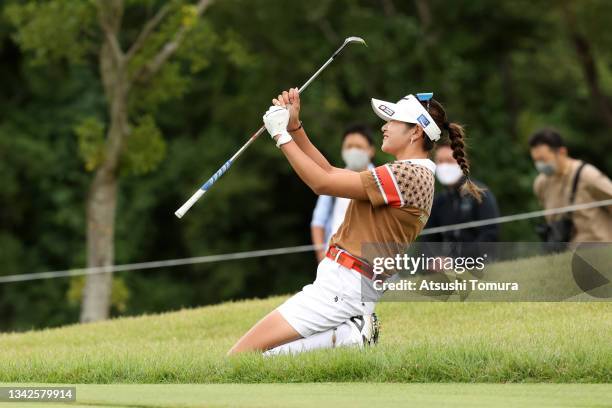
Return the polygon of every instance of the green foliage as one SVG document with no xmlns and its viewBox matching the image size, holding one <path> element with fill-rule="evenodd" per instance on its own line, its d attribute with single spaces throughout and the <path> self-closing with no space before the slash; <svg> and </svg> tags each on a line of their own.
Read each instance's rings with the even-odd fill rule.
<svg viewBox="0 0 612 408">
<path fill-rule="evenodd" d="M 90 28 L 95 21 L 95 10 L 92 1 L 74 0 L 55 0 L 51 1 L 32 1 L 13 3 L 6 6 L 5 13 L 10 22 L 19 28 L 13 38 L 24 50 L 32 53 L 32 62 L 44 66 L 50 62 L 64 59 L 73 63 L 82 63 L 91 52 L 95 50 L 95 41 L 90 35 Z"/>
<path fill-rule="evenodd" d="M 111 304 L 112 312 L 123 313 L 126 311 L 129 298 L 130 292 L 123 278 L 118 276 L 113 276 L 112 281 L 112 287 Z M 68 303 L 75 307 L 79 306 L 82 300 L 82 297 L 85 284 L 85 278 L 81 276 L 79 277 L 71 278 L 69 288 L 66 295 Z"/>
<path fill-rule="evenodd" d="M 191 22 L 187 33 L 176 54 L 176 58 L 166 63 L 150 82 L 142 83 L 136 79 L 135 87 L 130 95 L 130 112 L 134 113 L 145 112 L 154 112 L 163 104 L 180 98 L 186 94 L 192 85 L 192 76 L 207 68 L 211 62 L 211 56 L 216 49 L 220 47 L 222 43 L 217 34 L 206 21 L 198 20 L 197 24 Z M 130 71 L 133 75 L 148 61 L 157 53 L 170 36 L 180 25 L 171 20 L 163 26 L 158 34 L 152 36 L 143 50 L 134 57 L 130 64 Z M 234 46 L 235 50 L 228 50 L 229 56 L 240 52 L 245 53 L 243 49 L 238 46 Z"/>
<path fill-rule="evenodd" d="M 181 14 L 180 12 L 181 20 L 181 27 L 192 28 L 196 25 L 198 20 L 197 13 L 197 7 L 194 5 L 183 5 L 181 8 Z"/>
<path fill-rule="evenodd" d="M 161 133 L 152 116 L 148 115 L 140 118 L 127 139 L 123 155 L 123 170 L 128 173 L 138 175 L 146 174 L 156 168 L 163 159 L 166 153 L 166 146 Z"/>
<path fill-rule="evenodd" d="M 241 38 L 235 30 L 228 29 L 221 41 L 220 48 L 228 57 L 229 61 L 239 67 L 245 67 L 255 63 L 256 57 L 248 51 L 244 45 L 244 39 Z"/>
<path fill-rule="evenodd" d="M 220 39 L 218 35 L 212 28 L 205 18 L 192 27 L 187 37 L 177 52 L 177 57 L 181 60 L 188 62 L 190 74 L 196 74 L 209 67 L 212 62 L 210 58 L 214 50 L 219 47 Z"/>
<path fill-rule="evenodd" d="M 186 36 L 188 37 L 189 32 L 200 24 L 194 24 L 193 17 L 193 9 L 180 0 L 175 0 L 169 2 L 163 6 L 170 8 L 167 16 L 160 25 L 158 29 L 151 34 L 145 43 L 143 48 L 134 56 L 130 62 L 129 69 L 131 74 L 134 75 L 159 52 L 168 41 L 174 38 L 175 33 L 182 28 L 186 28 Z M 138 21 L 136 32 L 141 30 L 142 21 Z"/>
<path fill-rule="evenodd" d="M 79 148 L 79 153 L 85 164 L 86 171 L 94 171 L 104 159 L 105 137 L 105 126 L 100 120 L 94 117 L 86 117 L 75 127 L 75 132 L 77 136 Z"/>
<path fill-rule="evenodd" d="M 539 209 L 530 187 L 536 174 L 525 143 L 531 132 L 546 124 L 562 129 L 572 155 L 593 163 L 609 176 L 612 172 L 612 138 L 586 83 L 559 3 L 524 0 L 497 2 L 484 0 L 426 1 L 432 20 L 428 25 L 413 1 L 366 2 L 358 0 L 291 2 L 280 0 L 225 0 L 215 2 L 196 23 L 192 19 L 194 1 L 127 0 L 119 43 L 126 52 L 146 23 L 164 4 L 170 8 L 167 17 L 129 64 L 133 76 L 180 27 L 189 27 L 175 56 L 147 83 L 134 82 L 129 101 L 129 116 L 133 129 L 123 152 L 116 229 L 116 263 L 125 263 L 297 245 L 309 242 L 309 221 L 316 198 L 299 179 L 266 135 L 261 136 L 180 223 L 171 213 L 236 151 L 261 124 L 261 116 L 279 90 L 301 85 L 330 55 L 347 35 L 363 36 L 370 47 L 349 47 L 303 94 L 302 119 L 309 136 L 334 164 L 340 166 L 340 136 L 346 124 L 358 121 L 379 129 L 382 123 L 371 111 L 369 97 L 397 100 L 408 93 L 431 90 L 445 106 L 451 120 L 466 124 L 473 176 L 487 184 L 496 195 L 503 215 Z M 91 174 L 83 166 L 93 169 L 100 159 L 102 131 L 108 128 L 108 106 L 99 77 L 97 48 L 101 40 L 93 5 L 86 0 L 5 1 L 0 22 L 0 214 L 0 264 L 6 265 L 3 274 L 82 267 L 85 262 L 85 201 Z M 292 292 L 313 280 L 316 264 L 312 253 L 126 273 L 123 277 L 131 293 L 124 314 L 129 315 L 214 303 L 223 300 Z M 78 308 L 66 302 L 69 279 L 0 286 L 0 330 L 17 330 L 70 323 L 78 320 Z M 572 1 L 580 28 L 593 47 L 603 92 L 612 96 L 612 37 L 607 27 L 612 11 L 607 0 Z M 504 240 L 537 240 L 530 222 L 502 224 Z M 381 164 L 391 158 L 378 150 L 376 160 Z M 380 145 L 380 132 L 375 132 L 376 147 Z"/>
<path fill-rule="evenodd" d="M 164 65 L 156 76 L 154 81 L 144 86 L 135 88 L 130 97 L 130 113 L 137 114 L 144 112 L 154 112 L 164 103 L 181 97 L 189 89 L 190 79 L 182 74 L 181 64 L 177 62 L 169 62 Z"/>
</svg>

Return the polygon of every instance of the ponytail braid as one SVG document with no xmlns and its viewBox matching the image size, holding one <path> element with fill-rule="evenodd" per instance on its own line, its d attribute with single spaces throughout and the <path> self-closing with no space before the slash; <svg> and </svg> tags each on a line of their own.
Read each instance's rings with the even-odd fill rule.
<svg viewBox="0 0 612 408">
<path fill-rule="evenodd" d="M 470 178 L 470 166 L 465 151 L 466 148 L 464 138 L 465 133 L 463 127 L 456 123 L 452 123 L 444 122 L 444 128 L 448 131 L 450 142 L 450 146 L 453 152 L 453 156 L 460 167 L 466 179 L 461 188 L 461 193 L 472 195 L 479 203 L 482 202 L 482 193 L 484 190 L 476 185 Z"/>
<path fill-rule="evenodd" d="M 461 188 L 461 194 L 469 194 L 475 198 L 479 203 L 482 202 L 482 194 L 484 190 L 476 185 L 470 178 L 470 165 L 466 153 L 465 132 L 462 126 L 456 123 L 449 123 L 445 109 L 435 98 L 428 101 L 421 101 L 422 105 L 432 117 L 440 129 L 447 130 L 450 141 L 450 146 L 453 152 L 453 156 L 460 167 L 466 179 Z M 428 151 L 433 148 L 433 143 L 428 137 L 424 137 L 425 142 L 423 150 Z"/>
</svg>

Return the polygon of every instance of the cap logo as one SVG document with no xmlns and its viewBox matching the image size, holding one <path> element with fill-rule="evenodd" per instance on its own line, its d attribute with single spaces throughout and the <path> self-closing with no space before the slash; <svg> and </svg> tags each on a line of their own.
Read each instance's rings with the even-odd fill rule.
<svg viewBox="0 0 612 408">
<path fill-rule="evenodd" d="M 394 111 L 385 105 L 384 104 L 380 104 L 378 108 L 387 114 L 387 115 L 392 116 L 394 115 L 395 111 Z"/>
<path fill-rule="evenodd" d="M 429 121 L 424 114 L 421 114 L 417 119 L 420 124 L 424 127 L 423 128 L 427 127 L 430 123 Z"/>
</svg>

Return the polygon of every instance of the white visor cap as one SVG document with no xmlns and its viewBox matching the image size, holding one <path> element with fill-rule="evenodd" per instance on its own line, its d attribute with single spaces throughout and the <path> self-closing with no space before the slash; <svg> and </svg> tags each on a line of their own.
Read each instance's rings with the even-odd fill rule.
<svg viewBox="0 0 612 408">
<path fill-rule="evenodd" d="M 441 131 L 431 116 L 415 96 L 410 94 L 400 100 L 396 103 L 392 103 L 385 101 L 372 98 L 371 101 L 372 107 L 377 116 L 386 121 L 395 120 L 420 125 L 429 138 L 433 141 L 440 139 Z"/>
</svg>

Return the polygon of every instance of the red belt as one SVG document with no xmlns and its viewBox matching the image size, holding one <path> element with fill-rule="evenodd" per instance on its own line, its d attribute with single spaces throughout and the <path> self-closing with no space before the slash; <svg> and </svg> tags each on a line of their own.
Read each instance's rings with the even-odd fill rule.
<svg viewBox="0 0 612 408">
<path fill-rule="evenodd" d="M 370 265 L 349 254 L 349 253 L 335 246 L 331 246 L 327 251 L 326 256 L 341 265 L 345 267 L 356 271 L 371 280 L 374 278 L 374 274 Z"/>
</svg>

